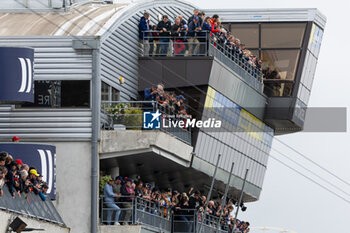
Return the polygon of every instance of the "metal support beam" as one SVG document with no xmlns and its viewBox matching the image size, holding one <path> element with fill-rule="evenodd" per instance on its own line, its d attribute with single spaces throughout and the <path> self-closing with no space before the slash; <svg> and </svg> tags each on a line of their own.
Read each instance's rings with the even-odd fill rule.
<svg viewBox="0 0 350 233">
<path fill-rule="evenodd" d="M 239 200 L 235 215 L 234 222 L 233 222 L 234 224 L 234 228 L 236 223 L 236 222 L 240 206 L 241 203 L 243 198 L 244 190 L 245 185 L 249 169 L 246 169 L 246 171 L 244 179 L 242 186 L 242 187 Z"/>
<path fill-rule="evenodd" d="M 91 233 L 97 233 L 98 211 L 98 175 L 99 165 L 98 144 L 100 133 L 100 106 L 101 90 L 100 67 L 100 51 L 96 49 L 92 50 L 93 57 L 92 78 L 92 113 L 92 128 L 91 151 Z"/>
<path fill-rule="evenodd" d="M 204 208 L 206 208 L 207 205 L 211 197 L 212 192 L 214 185 L 217 171 L 221 155 L 222 154 L 218 154 L 217 162 L 216 165 L 212 179 L 211 185 L 208 193 L 207 198 L 205 203 Z M 198 233 L 201 233 L 203 223 L 201 224 L 200 224 L 199 228 Z M 204 215 L 205 213 L 205 209 L 204 210 Z"/>
<path fill-rule="evenodd" d="M 229 175 L 227 184 L 226 184 L 224 196 L 221 204 L 221 209 L 219 218 L 217 226 L 217 230 L 218 232 L 221 225 L 220 223 L 221 221 L 221 217 L 225 204 L 229 188 L 232 175 L 233 171 L 234 163 L 234 161 L 231 166 L 230 175 Z"/>
</svg>

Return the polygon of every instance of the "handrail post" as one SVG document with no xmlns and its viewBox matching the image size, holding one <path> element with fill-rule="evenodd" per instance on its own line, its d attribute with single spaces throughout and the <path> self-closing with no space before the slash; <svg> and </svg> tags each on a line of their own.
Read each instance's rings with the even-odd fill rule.
<svg viewBox="0 0 350 233">
<path fill-rule="evenodd" d="M 217 170 L 219 163 L 221 155 L 222 154 L 218 154 L 218 156 L 216 166 L 214 171 L 212 180 L 209 192 L 208 193 L 206 201 L 204 206 L 205 209 L 206 207 L 211 197 L 212 191 L 214 186 Z M 198 233 L 201 233 L 201 231 L 203 223 L 203 216 L 202 218 L 202 224 L 200 224 Z M 206 214 L 205 215 L 205 210 L 204 208 L 204 218 Z"/>
<path fill-rule="evenodd" d="M 238 204 L 235 215 L 234 222 L 234 227 L 235 227 L 238 214 L 240 205 L 243 198 L 244 190 L 245 185 L 249 169 L 246 169 L 246 171 L 244 179 L 242 186 L 242 188 Z"/>
<path fill-rule="evenodd" d="M 233 161 L 232 163 L 230 173 L 228 178 L 228 182 L 227 182 L 224 195 L 221 205 L 221 209 L 218 221 L 217 227 L 217 231 L 219 231 L 221 224 L 221 215 L 222 215 L 226 200 L 228 192 L 231 179 L 233 171 L 234 163 Z"/>
</svg>

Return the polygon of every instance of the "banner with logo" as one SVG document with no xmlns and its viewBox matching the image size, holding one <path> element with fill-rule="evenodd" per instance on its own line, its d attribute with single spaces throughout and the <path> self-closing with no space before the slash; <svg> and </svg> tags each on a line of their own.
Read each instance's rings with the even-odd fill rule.
<svg viewBox="0 0 350 233">
<path fill-rule="evenodd" d="M 22 143 L 0 143 L 0 152 L 5 151 L 12 155 L 14 159 L 21 159 L 23 163 L 35 168 L 39 174 L 43 175 L 42 179 L 47 183 L 49 187 L 48 192 L 48 196 L 52 199 L 56 199 L 56 189 L 55 185 L 56 181 L 56 147 L 51 145 L 36 144 Z"/>
<path fill-rule="evenodd" d="M 0 68 L 1 72 L 0 79 L 0 103 L 32 102 L 34 101 L 34 93 L 33 89 L 34 85 L 34 81 L 33 77 L 34 71 L 33 67 L 34 57 L 34 49 L 28 48 L 4 47 L 0 47 Z"/>
</svg>

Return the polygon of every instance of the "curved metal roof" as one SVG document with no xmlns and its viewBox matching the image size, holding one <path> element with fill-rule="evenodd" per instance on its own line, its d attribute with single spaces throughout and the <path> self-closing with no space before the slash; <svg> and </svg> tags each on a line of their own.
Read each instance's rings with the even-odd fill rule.
<svg viewBox="0 0 350 233">
<path fill-rule="evenodd" d="M 75 4 L 70 7 L 68 12 L 47 12 L 37 11 L 33 9 L 27 9 L 26 13 L 10 12 L 0 13 L 0 36 L 101 36 L 111 28 L 114 28 L 129 18 L 141 9 L 153 8 L 158 5 L 161 6 L 176 4 L 185 8 L 193 8 L 192 4 L 187 3 L 186 1 L 180 0 L 171 1 L 167 0 L 145 0 L 129 4 L 125 3 L 113 4 L 107 4 L 96 2 L 91 2 L 80 4 Z"/>
<path fill-rule="evenodd" d="M 30 13 L 0 13 L 0 36 L 65 36 L 69 35 L 80 36 L 90 36 L 94 35 L 119 11 L 125 8 L 128 4 L 111 4 L 87 3 L 86 4 L 76 5 L 70 8 L 69 12 L 59 13 L 54 12 L 46 13 L 40 13 L 33 11 Z"/>
</svg>

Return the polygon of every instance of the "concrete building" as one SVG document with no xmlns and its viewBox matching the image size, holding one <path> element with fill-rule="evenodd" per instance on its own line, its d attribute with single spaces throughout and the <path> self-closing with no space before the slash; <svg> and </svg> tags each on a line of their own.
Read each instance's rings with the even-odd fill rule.
<svg viewBox="0 0 350 233">
<path fill-rule="evenodd" d="M 151 14 L 151 25 L 157 24 L 160 15 L 167 14 L 171 20 L 181 14 L 187 20 L 195 7 L 184 1 L 150 0 L 127 4 L 83 1 L 61 7 L 62 1 L 37 1 L 28 6 L 11 1 L 0 7 L 0 46 L 30 47 L 34 49 L 34 104 L 0 105 L 0 141 L 6 141 L 14 135 L 20 136 L 24 142 L 44 142 L 56 146 L 56 195 L 55 206 L 72 233 L 93 232 L 98 221 L 98 180 L 100 172 L 131 177 L 140 176 L 146 182 L 154 181 L 161 188 L 173 188 L 185 190 L 193 186 L 204 192 L 208 192 L 218 154 L 222 154 L 214 188 L 214 195 L 219 196 L 223 194 L 232 163 L 235 163 L 230 184 L 229 197 L 238 200 L 246 170 L 249 169 L 243 198 L 244 202 L 257 201 L 261 193 L 273 136 L 302 130 L 305 117 L 305 109 L 311 89 L 326 18 L 316 9 L 255 9 L 247 11 L 237 10 L 204 9 L 207 15 L 219 14 L 225 28 L 237 34 L 250 50 L 271 66 L 279 74 L 279 78 L 260 80 L 230 59 L 213 44 L 209 44 L 207 56 L 193 57 L 148 57 L 142 55 L 138 37 L 138 21 L 145 11 Z M 222 131 L 196 130 L 178 133 L 161 130 L 105 130 L 106 114 L 101 111 L 101 101 L 138 101 L 143 89 L 159 82 L 165 83 L 166 88 L 183 92 L 196 118 L 205 120 L 214 116 L 223 121 L 225 126 Z M 109 232 L 111 228 L 101 226 L 101 232 Z"/>
</svg>

